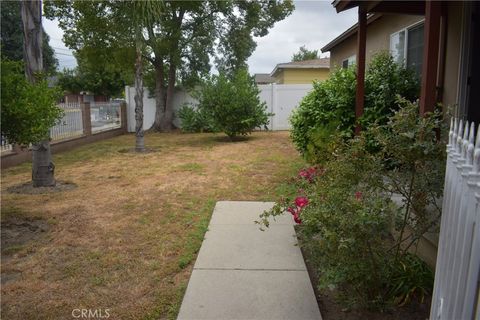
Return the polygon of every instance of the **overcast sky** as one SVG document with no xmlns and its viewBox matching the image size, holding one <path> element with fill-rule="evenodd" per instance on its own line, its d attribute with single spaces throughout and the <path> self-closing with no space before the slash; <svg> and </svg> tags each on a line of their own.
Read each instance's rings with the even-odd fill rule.
<svg viewBox="0 0 480 320">
<path fill-rule="evenodd" d="M 248 60 L 249 69 L 250 73 L 270 73 L 276 64 L 290 61 L 293 54 L 298 51 L 299 47 L 304 45 L 309 49 L 319 49 L 355 23 L 357 19 L 357 14 L 355 9 L 348 10 L 345 12 L 337 14 L 330 1 L 313 1 L 301 0 L 299 1 L 294 1 L 296 7 L 293 13 L 285 19 L 275 24 L 275 25 L 265 37 L 255 39 L 257 43 L 257 47 L 254 53 Z M 72 68 L 76 66 L 76 62 L 70 50 L 66 48 L 62 41 L 63 33 L 56 22 L 44 19 L 43 23 L 45 30 L 50 35 L 50 44 L 55 50 L 60 65 L 60 69 L 67 68 Z M 322 54 L 323 57 L 328 55 Z"/>
<path fill-rule="evenodd" d="M 300 47 L 304 45 L 309 49 L 318 49 L 320 53 L 320 49 L 352 25 L 357 22 L 357 11 L 353 9 L 337 14 L 330 1 L 295 1 L 295 9 L 293 13 L 285 19 L 275 24 L 267 36 L 256 39 L 257 44 L 257 48 L 248 61 L 250 73 L 270 73 L 278 63 L 289 62 L 293 54 L 298 51 Z M 328 54 L 321 54 L 323 56 L 328 56 Z"/>
</svg>

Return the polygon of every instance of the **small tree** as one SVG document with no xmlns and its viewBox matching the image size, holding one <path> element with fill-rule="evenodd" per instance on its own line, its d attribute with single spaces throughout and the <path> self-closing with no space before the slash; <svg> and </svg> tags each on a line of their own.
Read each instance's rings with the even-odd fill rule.
<svg viewBox="0 0 480 320">
<path fill-rule="evenodd" d="M 308 50 L 305 45 L 299 48 L 299 52 L 295 53 L 292 57 L 292 61 L 300 61 L 317 59 L 319 58 L 318 54 L 318 50 Z"/>
<path fill-rule="evenodd" d="M 11 143 L 28 146 L 30 144 L 34 144 L 34 160 L 38 158 L 39 147 L 48 153 L 46 157 L 40 156 L 41 159 L 45 159 L 48 161 L 39 163 L 34 161 L 32 176 L 34 186 L 50 186 L 55 183 L 53 172 L 54 167 L 51 158 L 49 144 L 49 130 L 62 115 L 62 110 L 56 106 L 56 102 L 60 95 L 60 90 L 49 88 L 46 80 L 41 80 L 31 84 L 25 77 L 23 73 L 23 67 L 20 62 L 2 61 L 1 66 L 1 135 Z M 35 169 L 37 166 L 43 166 L 39 169 Z M 43 144 L 44 147 L 38 146 Z"/>
<path fill-rule="evenodd" d="M 265 111 L 267 107 L 265 103 L 260 102 L 258 94 L 260 92 L 252 77 L 250 77 L 246 69 L 240 69 L 230 78 L 223 73 L 217 76 L 212 76 L 205 84 L 201 93 L 199 108 L 204 109 L 212 114 L 214 121 L 219 129 L 229 136 L 232 140 L 239 135 L 246 135 L 252 132 L 255 128 L 263 126 L 266 128 L 270 114 Z"/>
<path fill-rule="evenodd" d="M 39 96 L 31 96 L 29 91 L 24 92 L 24 106 L 27 111 L 24 120 L 30 116 L 35 116 L 41 126 L 37 128 L 43 137 L 39 139 L 32 137 L 32 181 L 34 187 L 55 186 L 54 171 L 54 165 L 52 161 L 50 148 L 49 129 L 44 125 L 53 124 L 53 117 L 49 116 L 48 111 L 54 108 L 53 104 L 56 100 L 46 94 L 45 100 L 42 102 L 42 92 L 37 92 Z M 25 75 L 31 88 L 46 86 L 41 81 L 41 76 L 44 71 L 42 53 L 42 41 L 43 37 L 42 26 L 42 1 L 21 1 L 21 14 L 23 26 L 23 38 L 25 69 Z M 29 115 L 29 111 L 33 112 L 33 115 Z M 17 88 L 20 93 L 22 88 Z M 13 97 L 14 101 L 18 97 Z M 46 115 L 42 111 L 48 112 Z M 17 103 L 13 102 L 14 107 Z"/>
</svg>

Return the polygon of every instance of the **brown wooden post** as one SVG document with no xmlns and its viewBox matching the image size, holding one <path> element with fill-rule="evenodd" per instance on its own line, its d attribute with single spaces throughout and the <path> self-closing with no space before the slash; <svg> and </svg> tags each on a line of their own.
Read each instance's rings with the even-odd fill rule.
<svg viewBox="0 0 480 320">
<path fill-rule="evenodd" d="M 83 134 L 87 136 L 92 135 L 91 116 L 90 102 L 84 102 L 82 103 L 81 104 L 82 117 L 83 125 Z"/>
<path fill-rule="evenodd" d="M 421 89 L 420 100 L 420 114 L 423 115 L 428 112 L 433 112 L 436 102 L 436 90 L 439 50 L 441 9 L 442 5 L 441 1 L 433 1 L 427 0 L 425 3 L 425 16 L 424 39 L 423 64 L 422 69 Z"/>
<path fill-rule="evenodd" d="M 126 102 L 121 102 L 120 106 L 120 110 L 121 128 L 122 128 L 124 133 L 126 133 L 128 132 L 127 123 L 127 107 Z"/>
<path fill-rule="evenodd" d="M 367 21 L 366 12 L 365 8 L 363 4 L 359 4 L 358 9 L 358 20 L 357 43 L 357 57 L 356 66 L 357 64 L 356 93 L 355 115 L 357 121 L 355 131 L 356 134 L 359 134 L 361 128 L 357 120 L 363 115 L 364 107 L 365 81 L 365 66 L 366 44 L 366 33 Z"/>
</svg>

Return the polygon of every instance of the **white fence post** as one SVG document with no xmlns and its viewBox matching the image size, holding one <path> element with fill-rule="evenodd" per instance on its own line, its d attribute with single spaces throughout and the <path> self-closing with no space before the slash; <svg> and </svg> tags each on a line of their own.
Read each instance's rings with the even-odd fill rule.
<svg viewBox="0 0 480 320">
<path fill-rule="evenodd" d="M 449 142 L 447 146 L 447 162 L 438 254 L 437 258 L 434 289 L 430 315 L 430 319 L 473 319 L 475 306 L 478 288 L 480 260 L 480 139 L 480 127 L 477 131 L 475 140 L 475 124 L 452 119 L 449 134 Z"/>
</svg>

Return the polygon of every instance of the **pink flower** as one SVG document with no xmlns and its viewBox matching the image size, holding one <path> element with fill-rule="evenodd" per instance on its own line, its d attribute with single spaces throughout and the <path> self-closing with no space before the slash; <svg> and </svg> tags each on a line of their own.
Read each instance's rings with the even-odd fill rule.
<svg viewBox="0 0 480 320">
<path fill-rule="evenodd" d="M 298 197 L 295 199 L 295 203 L 297 207 L 302 208 L 306 206 L 309 202 L 307 198 L 305 197 Z"/>
<path fill-rule="evenodd" d="M 355 199 L 359 201 L 361 201 L 363 196 L 363 193 L 361 191 L 357 191 L 356 193 L 355 191 Z"/>
</svg>

